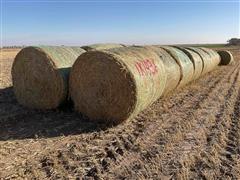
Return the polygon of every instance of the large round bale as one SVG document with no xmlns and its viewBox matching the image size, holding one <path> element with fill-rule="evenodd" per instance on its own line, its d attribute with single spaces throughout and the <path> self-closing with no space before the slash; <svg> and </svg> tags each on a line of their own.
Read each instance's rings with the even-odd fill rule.
<svg viewBox="0 0 240 180">
<path fill-rule="evenodd" d="M 216 52 L 220 55 L 221 62 L 220 60 L 220 65 L 226 65 L 230 64 L 234 62 L 234 59 L 230 51 L 224 50 L 220 50 Z"/>
<path fill-rule="evenodd" d="M 203 64 L 203 69 L 201 75 L 203 75 L 209 72 L 213 69 L 211 61 L 211 56 L 206 52 L 199 48 L 195 47 L 187 47 L 185 48 L 191 50 L 195 52 L 201 57 Z"/>
<path fill-rule="evenodd" d="M 211 49 L 203 47 L 201 47 L 199 48 L 203 50 L 211 56 L 211 64 L 213 68 L 213 69 L 219 65 L 220 63 L 220 55 L 215 51 Z"/>
<path fill-rule="evenodd" d="M 105 50 L 115 48 L 125 47 L 125 46 L 121 44 L 109 43 L 104 43 L 106 44 L 102 43 L 104 44 L 94 44 L 80 47 L 83 49 L 87 51 L 98 50 Z"/>
<path fill-rule="evenodd" d="M 115 124 L 125 120 L 131 118 L 137 114 L 159 98 L 162 94 L 166 83 L 166 73 L 162 62 L 157 54 L 147 48 L 139 47 L 125 47 L 121 48 L 117 48 L 109 50 L 99 51 L 91 51 L 84 53 L 80 56 L 78 58 L 74 64 L 70 74 L 70 95 L 74 103 L 76 110 L 87 116 L 92 120 L 102 121 Z"/>
<path fill-rule="evenodd" d="M 85 51 L 79 47 L 65 47 L 43 46 L 37 47 L 27 47 L 23 49 L 19 52 L 15 58 L 12 68 L 12 76 L 14 91 L 17 99 L 19 103 L 28 107 L 36 109 L 52 109 L 57 107 L 61 104 L 67 99 L 68 91 L 68 80 L 70 69 L 77 57 Z"/>
<path fill-rule="evenodd" d="M 177 46 L 173 46 L 176 48 L 177 48 L 186 54 L 192 62 L 194 67 L 194 69 L 193 80 L 194 80 L 198 79 L 201 75 L 203 68 L 203 62 L 200 56 L 195 52 L 189 49 L 187 49 L 183 47 Z"/>
<path fill-rule="evenodd" d="M 169 53 L 176 61 L 180 67 L 181 72 L 180 81 L 178 85 L 178 87 L 181 87 L 185 85 L 191 81 L 192 81 L 194 72 L 194 67 L 192 62 L 187 55 L 178 49 L 173 47 L 167 46 L 160 46 Z"/>
<path fill-rule="evenodd" d="M 180 81 L 181 71 L 180 72 L 180 67 L 174 58 L 168 53 L 163 49 L 161 47 L 153 46 L 144 46 L 147 48 L 152 50 L 153 51 L 158 55 L 160 59 L 163 63 L 166 71 L 167 78 L 165 87 L 164 92 L 163 94 L 165 95 L 175 89 L 177 89 L 176 88 Z"/>
</svg>

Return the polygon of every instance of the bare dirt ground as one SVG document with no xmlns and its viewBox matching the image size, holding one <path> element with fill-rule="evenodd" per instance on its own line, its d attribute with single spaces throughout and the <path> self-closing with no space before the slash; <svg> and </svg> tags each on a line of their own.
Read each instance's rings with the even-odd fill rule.
<svg viewBox="0 0 240 180">
<path fill-rule="evenodd" d="M 21 106 L 16 102 L 11 85 L 11 78 L 10 73 L 13 57 L 5 57 L 0 60 L 1 69 L 0 78 L 0 179 L 47 179 L 142 179 L 240 179 L 240 52 L 240 48 L 232 47 L 230 49 L 234 56 L 236 61 L 234 65 L 218 67 L 217 69 L 165 98 L 159 100 L 135 118 L 114 127 L 108 127 L 104 125 L 91 123 L 83 116 L 63 107 L 57 110 L 47 111 L 30 110 Z"/>
</svg>

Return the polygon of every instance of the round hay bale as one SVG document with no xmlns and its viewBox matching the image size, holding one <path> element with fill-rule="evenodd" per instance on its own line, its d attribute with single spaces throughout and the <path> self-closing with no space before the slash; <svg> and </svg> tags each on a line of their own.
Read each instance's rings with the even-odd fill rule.
<svg viewBox="0 0 240 180">
<path fill-rule="evenodd" d="M 230 64 L 234 62 L 234 60 L 233 56 L 230 51 L 225 50 L 221 50 L 216 52 L 220 55 L 221 62 L 220 60 L 220 65 L 226 65 Z"/>
<path fill-rule="evenodd" d="M 200 47 L 200 49 L 201 49 L 207 53 L 211 56 L 211 62 L 212 70 L 220 64 L 220 56 L 217 52 L 213 50 L 208 48 Z"/>
<path fill-rule="evenodd" d="M 183 47 L 177 46 L 173 46 L 176 48 L 177 48 L 186 54 L 192 62 L 194 67 L 194 69 L 193 80 L 194 80 L 198 79 L 201 75 L 203 68 L 203 62 L 200 56 L 195 52 L 189 49 L 187 49 Z"/>
<path fill-rule="evenodd" d="M 201 57 L 203 64 L 203 69 L 201 75 L 203 75 L 211 71 L 212 69 L 211 60 L 211 56 L 207 53 L 201 49 L 196 47 L 184 47 L 187 49 L 191 50 L 195 52 Z"/>
<path fill-rule="evenodd" d="M 180 81 L 181 71 L 180 72 L 180 67 L 173 57 L 163 49 L 161 47 L 153 46 L 144 46 L 147 48 L 152 50 L 153 51 L 158 55 L 160 59 L 163 63 L 166 71 L 167 78 L 165 87 L 163 95 L 165 95 L 172 91 L 176 88 Z"/>
<path fill-rule="evenodd" d="M 159 58 L 159 56 L 152 51 L 142 47 L 125 47 L 108 50 L 100 51 L 91 51 L 84 53 L 77 59 L 72 68 L 70 75 L 70 95 L 74 103 L 75 109 L 89 117 L 92 120 L 102 121 L 115 124 L 121 122 L 134 116 L 158 99 L 161 96 L 165 86 L 166 80 L 166 74 L 163 63 Z"/>
<path fill-rule="evenodd" d="M 98 50 L 105 50 L 115 48 L 125 47 L 125 46 L 121 44 L 110 43 L 107 43 L 103 44 L 94 44 L 80 47 L 83 49 L 87 51 Z"/>
<path fill-rule="evenodd" d="M 178 87 L 181 87 L 185 85 L 190 82 L 193 78 L 194 71 L 194 67 L 192 62 L 187 55 L 178 49 L 173 47 L 167 46 L 160 46 L 169 53 L 176 61 L 180 67 L 181 71 L 181 74 L 179 83 Z"/>
<path fill-rule="evenodd" d="M 36 109 L 52 109 L 57 107 L 66 100 L 68 93 L 68 77 L 70 72 L 70 68 L 79 55 L 86 51 L 78 47 L 68 47 L 40 46 L 38 47 L 27 47 L 23 49 L 19 52 L 15 58 L 12 68 L 12 78 L 14 91 L 17 99 L 19 103 L 25 106 Z"/>
</svg>

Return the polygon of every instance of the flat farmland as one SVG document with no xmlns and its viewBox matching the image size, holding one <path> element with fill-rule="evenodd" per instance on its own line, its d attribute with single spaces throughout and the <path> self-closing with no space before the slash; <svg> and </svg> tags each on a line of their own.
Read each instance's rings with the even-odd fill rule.
<svg viewBox="0 0 240 180">
<path fill-rule="evenodd" d="M 11 69 L 14 57 L 20 49 L 2 49 L 0 58 L 0 179 L 47 179 L 150 179 L 240 179 L 240 47 L 223 48 L 232 52 L 235 60 L 234 64 L 227 66 L 221 66 L 197 80 L 159 100 L 146 109 L 135 118 L 113 127 L 108 127 L 103 124 L 97 124 L 90 121 L 84 116 L 74 112 L 71 105 L 54 110 L 42 111 L 28 109 L 18 104 L 14 96 L 11 79 Z"/>
</svg>

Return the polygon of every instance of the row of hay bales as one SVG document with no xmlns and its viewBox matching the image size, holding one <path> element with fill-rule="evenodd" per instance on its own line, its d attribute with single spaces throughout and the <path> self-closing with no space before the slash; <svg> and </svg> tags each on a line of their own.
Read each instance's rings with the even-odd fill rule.
<svg viewBox="0 0 240 180">
<path fill-rule="evenodd" d="M 57 107 L 70 97 L 73 101 L 76 110 L 86 115 L 92 120 L 103 120 L 113 123 L 117 123 L 135 116 L 144 109 L 162 96 L 170 92 L 179 87 L 181 87 L 207 73 L 211 71 L 220 64 L 220 57 L 218 53 L 210 49 L 205 48 L 166 46 L 128 46 L 113 44 L 98 45 L 79 47 L 48 47 L 44 46 L 36 47 L 27 47 L 20 51 L 16 57 L 12 69 L 12 74 L 14 90 L 18 102 L 26 106 L 38 109 L 52 109 Z"/>
<path fill-rule="evenodd" d="M 52 46 L 43 46 L 27 47 L 21 50 L 17 55 L 13 64 L 12 69 L 12 78 L 14 90 L 17 99 L 22 105 L 38 109 L 52 109 L 56 108 L 63 103 L 69 98 L 68 93 L 68 83 L 70 70 L 77 57 L 83 53 L 89 50 L 98 50 L 112 48 L 123 47 L 123 45 L 115 44 L 95 44 L 93 45 L 80 47 Z"/>
</svg>

